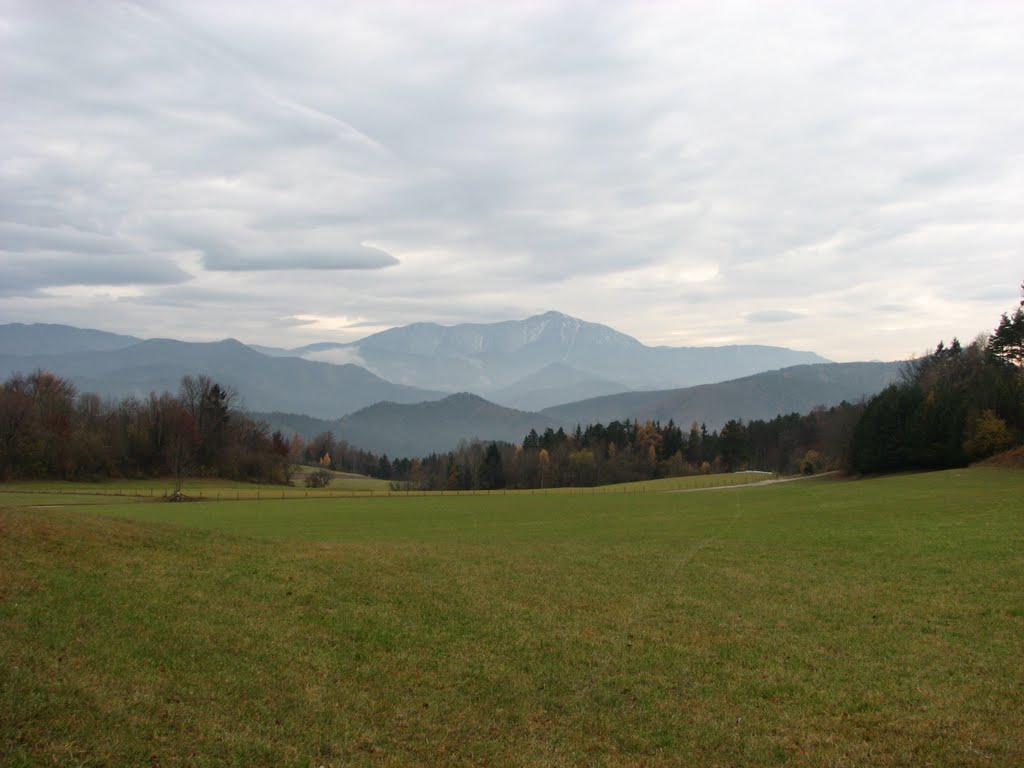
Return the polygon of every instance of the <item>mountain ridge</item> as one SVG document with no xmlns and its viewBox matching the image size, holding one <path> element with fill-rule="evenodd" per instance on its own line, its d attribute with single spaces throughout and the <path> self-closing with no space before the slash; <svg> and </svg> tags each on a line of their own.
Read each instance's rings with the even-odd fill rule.
<svg viewBox="0 0 1024 768">
<path fill-rule="evenodd" d="M 123 348 L 144 340 L 137 337 L 93 329 L 85 329 L 62 324 L 44 323 L 11 323 L 0 326 L 0 355 L 23 355 L 37 353 L 40 348 L 45 347 L 55 354 L 79 351 L 103 351 Z"/>
<path fill-rule="evenodd" d="M 210 342 L 189 342 L 172 339 L 145 339 L 59 325 L 0 325 L 0 377 L 44 367 L 71 379 L 81 391 L 93 391 L 103 396 L 146 396 L 151 391 L 175 390 L 183 374 L 205 373 L 236 389 L 250 411 L 303 413 L 316 418 L 337 419 L 384 400 L 407 404 L 438 400 L 454 392 L 472 392 L 497 405 L 528 413 L 594 396 L 685 388 L 695 382 L 730 380 L 758 372 L 788 367 L 793 361 L 824 360 L 813 353 L 757 345 L 718 347 L 647 347 L 634 338 L 604 326 L 552 311 L 523 320 L 443 326 L 427 322 L 391 329 L 348 343 L 323 342 L 292 350 L 270 347 L 256 349 L 233 338 Z M 322 354 L 337 356 L 332 360 L 318 359 Z"/>
<path fill-rule="evenodd" d="M 402 402 L 420 402 L 445 393 L 391 383 L 356 365 L 335 365 L 289 357 L 269 357 L 234 339 L 211 342 L 186 342 L 169 339 L 147 339 L 122 349 L 49 355 L 0 355 L 0 377 L 5 379 L 13 373 L 45 369 L 70 379 L 79 389 L 110 397 L 132 396 L 142 398 L 155 391 L 176 390 L 182 376 L 204 373 L 237 391 L 248 408 L 261 411 L 294 411 L 299 403 L 321 415 L 340 416 L 386 398 Z"/>
<path fill-rule="evenodd" d="M 689 424 L 692 420 L 705 421 L 710 428 L 717 429 L 730 419 L 765 419 L 791 412 L 805 413 L 819 405 L 829 406 L 870 396 L 883 389 L 899 377 L 903 362 L 856 362 L 791 366 L 722 382 L 666 390 L 638 391 L 602 396 L 545 408 L 540 412 L 562 424 L 607 422 L 614 419 L 674 421 Z"/>
<path fill-rule="evenodd" d="M 540 432 L 547 428 L 572 430 L 575 426 L 616 421 L 673 421 L 685 428 L 694 420 L 718 431 L 728 419 L 765 420 L 794 412 L 804 414 L 819 406 L 829 407 L 875 394 L 898 377 L 903 363 L 832 363 L 813 366 L 796 366 L 724 382 L 681 389 L 627 393 L 596 398 L 531 412 L 508 408 L 467 393 L 458 393 L 436 401 L 414 404 L 377 403 L 334 422 L 312 421 L 298 414 L 261 414 L 273 428 L 301 428 L 334 432 L 336 438 L 358 447 L 395 457 L 422 456 L 454 449 L 461 440 L 502 440 L 518 444 L 532 428 Z M 305 439 L 314 435 L 300 432 Z"/>
<path fill-rule="evenodd" d="M 413 457 L 445 452 L 468 440 L 518 442 L 530 429 L 552 427 L 550 420 L 540 414 L 521 411 L 500 406 L 472 393 L 454 393 L 439 400 L 415 404 L 377 403 L 348 415 L 338 421 L 338 438 L 358 447 L 394 457 Z"/>
<path fill-rule="evenodd" d="M 356 359 L 381 377 L 406 384 L 453 392 L 467 389 L 492 397 L 555 361 L 563 363 L 595 379 L 609 379 L 621 383 L 627 390 L 667 388 L 709 383 L 791 365 L 832 362 L 816 353 L 766 345 L 735 345 L 704 347 L 649 346 L 610 327 L 551 311 L 524 319 L 487 324 L 473 323 L 445 326 L 434 323 L 417 323 L 386 330 L 352 342 L 324 342 L 292 350 L 309 359 Z"/>
</svg>

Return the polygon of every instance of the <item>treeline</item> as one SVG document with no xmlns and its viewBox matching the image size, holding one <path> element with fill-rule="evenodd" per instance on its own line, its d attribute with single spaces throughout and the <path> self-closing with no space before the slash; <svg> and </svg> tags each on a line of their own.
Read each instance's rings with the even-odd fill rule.
<svg viewBox="0 0 1024 768">
<path fill-rule="evenodd" d="M 901 381 L 871 398 L 856 428 L 851 445 L 850 469 L 860 473 L 918 469 L 937 469 L 961 466 L 1019 444 L 1024 433 L 1024 299 L 1014 313 L 1004 313 L 993 333 L 964 347 L 955 337 L 948 347 L 941 341 L 933 353 L 907 364 Z"/>
<path fill-rule="evenodd" d="M 854 433 L 851 449 L 850 467 L 854 472 L 867 473 L 917 469 L 936 469 L 958 467 L 1016 445 L 1024 429 L 1024 378 L 1010 356 L 999 354 L 995 343 L 978 340 L 965 347 L 955 338 L 948 347 L 942 343 L 930 355 L 908 364 L 902 381 L 888 388 L 871 399 Z"/>
<path fill-rule="evenodd" d="M 337 470 L 370 475 L 392 481 L 395 487 L 422 490 L 476 490 L 590 486 L 695 474 L 733 471 L 750 468 L 780 473 L 815 472 L 844 466 L 851 434 L 864 405 L 844 403 L 836 407 L 817 409 L 808 415 L 792 414 L 767 421 L 730 421 L 719 431 L 708 431 L 705 425 L 692 424 L 686 432 L 674 423 L 623 421 L 577 427 L 569 432 L 549 428 L 542 433 L 532 430 L 520 444 L 467 442 L 452 451 L 419 458 L 392 459 L 356 449 L 326 432 L 301 446 L 297 459 Z"/>
<path fill-rule="evenodd" d="M 38 371 L 29 375 L 14 375 L 0 386 L 0 479 L 33 478 L 84 479 L 173 476 L 179 481 L 186 476 L 214 476 L 232 479 L 284 483 L 290 480 L 289 444 L 280 433 L 268 434 L 265 426 L 246 417 L 234 407 L 235 394 L 205 376 L 184 377 L 177 395 L 152 393 L 145 399 L 104 400 L 94 394 L 77 394 L 73 384 L 49 372 Z"/>
</svg>

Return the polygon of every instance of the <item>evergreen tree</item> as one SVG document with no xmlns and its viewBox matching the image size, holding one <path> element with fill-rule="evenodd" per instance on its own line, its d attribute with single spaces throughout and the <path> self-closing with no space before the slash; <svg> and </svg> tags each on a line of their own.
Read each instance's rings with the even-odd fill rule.
<svg viewBox="0 0 1024 768">
<path fill-rule="evenodd" d="M 500 449 L 496 443 L 492 442 L 486 449 L 479 471 L 479 488 L 486 490 L 505 488 L 505 479 Z"/>
<path fill-rule="evenodd" d="M 726 470 L 733 471 L 740 469 L 748 457 L 747 436 L 747 430 L 741 421 L 733 419 L 728 421 L 723 428 L 720 435 L 720 445 L 722 460 Z"/>
<path fill-rule="evenodd" d="M 1011 315 L 1004 313 L 999 324 L 988 341 L 988 348 L 993 354 L 1009 363 L 1018 367 L 1024 366 L 1024 309 L 1019 308 Z"/>
</svg>

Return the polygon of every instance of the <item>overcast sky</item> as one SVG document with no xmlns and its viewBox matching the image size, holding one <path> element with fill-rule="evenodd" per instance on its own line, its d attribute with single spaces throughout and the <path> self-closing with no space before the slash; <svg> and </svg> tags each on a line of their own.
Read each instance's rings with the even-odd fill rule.
<svg viewBox="0 0 1024 768">
<path fill-rule="evenodd" d="M 411 321 L 486 322 L 522 318 L 551 309 L 614 327 L 649 344 L 696 345 L 763 343 L 812 350 L 836 360 L 891 359 L 917 354 L 954 335 L 967 339 L 995 327 L 1000 313 L 1016 306 L 1024 268 L 1024 10 L 1022 2 L 608 2 L 94 3 L 0 2 L 0 322 L 57 322 L 139 335 L 294 346 L 320 340 L 346 341 Z"/>
</svg>

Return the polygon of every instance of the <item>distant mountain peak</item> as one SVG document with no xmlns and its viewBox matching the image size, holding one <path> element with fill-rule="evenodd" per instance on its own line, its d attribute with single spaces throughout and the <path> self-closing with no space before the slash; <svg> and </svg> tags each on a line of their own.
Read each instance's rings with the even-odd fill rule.
<svg viewBox="0 0 1024 768">
<path fill-rule="evenodd" d="M 624 389 L 661 389 L 718 381 L 791 365 L 826 361 L 817 355 L 777 347 L 755 346 L 713 347 L 651 347 L 606 325 L 585 321 L 553 309 L 524 319 L 489 323 L 468 323 L 446 326 L 431 323 L 417 323 L 380 332 L 348 345 L 360 363 L 386 379 L 412 385 L 450 391 L 470 390 L 522 402 L 508 388 L 555 363 L 563 363 L 586 375 L 588 394 L 594 394 L 594 382 L 620 382 Z"/>
<path fill-rule="evenodd" d="M 479 395 L 469 392 L 459 392 L 447 396 L 435 402 L 456 403 L 485 403 L 489 402 Z"/>
<path fill-rule="evenodd" d="M 812 353 L 767 346 L 695 347 L 652 347 L 607 326 L 550 310 L 519 320 L 446 326 L 433 323 L 417 323 L 377 333 L 355 342 L 312 345 L 297 350 L 255 349 L 231 338 L 201 343 L 132 337 L 54 325 L 0 325 L 0 374 L 43 367 L 71 377 L 80 389 L 107 395 L 144 395 L 149 391 L 175 387 L 182 374 L 208 373 L 243 392 L 250 407 L 262 411 L 294 411 L 333 417 L 385 400 L 414 404 L 456 393 L 448 405 L 466 415 L 467 425 L 484 416 L 488 402 L 529 411 L 627 391 L 674 390 L 801 364 L 826 362 Z M 505 433 L 486 431 L 481 436 L 498 436 Z"/>
</svg>

